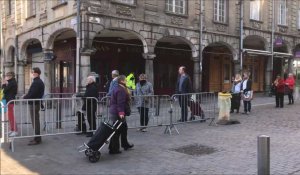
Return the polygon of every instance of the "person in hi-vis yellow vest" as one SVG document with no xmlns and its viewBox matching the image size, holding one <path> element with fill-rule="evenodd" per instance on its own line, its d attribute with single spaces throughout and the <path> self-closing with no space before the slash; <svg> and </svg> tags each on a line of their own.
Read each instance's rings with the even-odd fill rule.
<svg viewBox="0 0 300 175">
<path fill-rule="evenodd" d="M 126 78 L 126 84 L 127 88 L 129 88 L 131 90 L 135 90 L 136 88 L 135 82 L 135 78 L 133 73 L 130 73 Z"/>
</svg>

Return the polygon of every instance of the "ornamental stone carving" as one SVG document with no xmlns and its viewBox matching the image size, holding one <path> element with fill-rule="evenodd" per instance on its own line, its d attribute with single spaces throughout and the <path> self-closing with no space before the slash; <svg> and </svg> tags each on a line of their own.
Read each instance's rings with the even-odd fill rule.
<svg viewBox="0 0 300 175">
<path fill-rule="evenodd" d="M 116 13 L 122 15 L 128 16 L 132 16 L 132 9 L 130 7 L 122 6 L 118 5 L 116 8 Z"/>
<path fill-rule="evenodd" d="M 224 32 L 227 31 L 227 26 L 225 25 L 219 24 L 215 24 L 216 30 L 220 32 Z"/>
<path fill-rule="evenodd" d="M 257 29 L 261 29 L 261 23 L 257 21 L 251 21 L 251 25 L 252 27 Z"/>
<path fill-rule="evenodd" d="M 179 17 L 171 17 L 171 24 L 179 25 L 183 25 L 183 19 Z"/>
<path fill-rule="evenodd" d="M 278 26 L 278 28 L 279 32 L 284 33 L 286 33 L 288 29 L 288 27 L 282 26 Z"/>
</svg>

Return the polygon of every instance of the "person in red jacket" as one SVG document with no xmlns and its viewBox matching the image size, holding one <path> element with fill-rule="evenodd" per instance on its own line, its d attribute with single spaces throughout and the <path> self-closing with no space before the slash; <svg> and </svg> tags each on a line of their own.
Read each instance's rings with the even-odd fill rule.
<svg viewBox="0 0 300 175">
<path fill-rule="evenodd" d="M 284 94 L 284 90 L 285 84 L 284 79 L 282 79 L 280 75 L 277 75 L 277 77 L 275 81 L 274 82 L 275 87 L 276 91 L 275 92 L 276 104 L 276 108 L 281 107 L 279 108 L 283 108 Z"/>
<path fill-rule="evenodd" d="M 295 85 L 295 81 L 294 77 L 292 73 L 289 73 L 288 77 L 285 82 L 285 83 L 288 87 L 288 95 L 289 103 L 287 104 L 291 105 L 289 104 L 294 104 L 294 100 L 293 95 Z"/>
</svg>

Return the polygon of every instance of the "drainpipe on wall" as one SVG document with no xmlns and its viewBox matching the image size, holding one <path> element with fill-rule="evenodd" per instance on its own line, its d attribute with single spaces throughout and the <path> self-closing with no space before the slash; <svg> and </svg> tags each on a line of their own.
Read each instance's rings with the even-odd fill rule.
<svg viewBox="0 0 300 175">
<path fill-rule="evenodd" d="M 274 22 L 275 12 L 275 4 L 274 0 L 272 0 L 272 24 L 271 39 L 271 66 L 270 73 L 271 71 L 270 75 L 271 73 L 270 77 L 271 75 L 270 80 L 271 80 L 270 85 L 273 79 L 273 70 L 274 54 L 274 33 L 275 25 L 274 27 L 275 20 Z"/>
<path fill-rule="evenodd" d="M 2 12 L 0 12 L 0 46 L 1 52 L 0 59 L 1 63 L 0 64 L 1 64 L 0 71 L 1 72 L 0 77 L 2 77 L 3 73 L 4 56 L 5 52 L 4 49 L 5 51 L 4 46 L 3 33 L 2 29 L 3 31 L 2 24 Z M 1 7 L 1 3 L 0 5 Z"/>
<path fill-rule="evenodd" d="M 199 82 L 200 80 L 199 85 L 199 91 L 202 91 L 202 63 L 203 57 L 202 50 L 202 46 L 203 42 L 202 44 L 203 38 L 202 40 L 203 36 L 202 38 L 203 32 L 203 7 L 202 9 L 203 3 L 202 5 L 203 1 L 204 0 L 200 0 L 200 22 L 199 37 L 199 72 L 200 70 L 199 75 L 200 73 Z"/>
<path fill-rule="evenodd" d="M 14 65 L 14 71 L 16 76 L 16 80 L 18 81 L 18 77 L 17 68 L 18 64 L 17 66 L 18 54 L 18 42 L 17 27 L 17 8 L 16 10 L 17 6 L 17 0 L 15 0 L 15 11 L 14 9 L 15 13 L 14 22 L 14 26 L 15 42 L 15 50 Z"/>
<path fill-rule="evenodd" d="M 80 0 L 77 0 L 77 26 L 76 43 L 76 93 L 79 93 L 80 91 L 80 82 L 81 70 L 80 72 L 81 64 L 80 52 L 81 44 L 81 16 L 80 12 L 81 2 Z"/>
<path fill-rule="evenodd" d="M 243 21 L 244 15 L 244 11 L 243 13 L 244 9 L 243 5 L 243 0 L 240 0 L 240 53 L 239 51 L 240 57 L 240 69 L 242 74 L 243 68 L 243 31 L 244 33 L 243 29 L 243 25 L 244 19 Z"/>
</svg>

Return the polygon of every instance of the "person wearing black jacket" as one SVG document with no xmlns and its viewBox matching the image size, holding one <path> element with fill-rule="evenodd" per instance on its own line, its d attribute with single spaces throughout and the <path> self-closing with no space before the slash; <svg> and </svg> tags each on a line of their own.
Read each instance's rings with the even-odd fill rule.
<svg viewBox="0 0 300 175">
<path fill-rule="evenodd" d="M 251 111 L 251 101 L 253 96 L 252 87 L 252 82 L 249 78 L 249 73 L 246 72 L 242 75 L 244 75 L 241 87 L 242 96 L 244 107 L 244 113 L 242 114 L 249 114 Z"/>
<path fill-rule="evenodd" d="M 181 118 L 179 121 L 179 122 L 183 122 L 187 121 L 188 111 L 188 104 L 190 99 L 190 95 L 184 95 L 192 92 L 192 85 L 191 80 L 188 74 L 186 74 L 186 67 L 184 66 L 180 66 L 178 72 L 179 74 L 176 86 L 176 94 L 178 94 L 179 102 L 179 104 L 181 108 Z"/>
<path fill-rule="evenodd" d="M 10 127 L 9 137 L 12 137 L 17 135 L 17 126 L 15 121 L 14 112 L 14 103 L 9 103 L 10 101 L 15 99 L 17 92 L 17 83 L 15 77 L 15 73 L 13 72 L 7 72 L 5 76 L 5 80 L 2 85 L 4 96 L 4 98 L 8 104 L 8 116 Z"/>
<path fill-rule="evenodd" d="M 32 125 L 34 129 L 36 135 L 33 140 L 30 141 L 28 145 L 35 145 L 40 144 L 42 140 L 40 135 L 40 118 L 39 113 L 41 102 L 40 100 L 29 100 L 28 105 L 29 103 L 29 108 L 31 117 Z M 45 86 L 43 82 L 40 78 L 41 70 L 37 67 L 33 67 L 31 74 L 32 72 L 33 81 L 30 87 L 28 93 L 22 98 L 27 99 L 42 99 L 44 92 Z"/>
<path fill-rule="evenodd" d="M 88 123 L 90 128 L 89 127 L 90 132 L 87 132 L 87 135 L 85 136 L 89 137 L 93 136 L 93 134 L 92 130 L 96 130 L 96 116 L 97 104 L 98 92 L 95 77 L 93 76 L 89 76 L 88 75 L 87 80 L 86 90 L 83 97 L 84 103 L 82 109 L 82 110 L 86 111 Z"/>
</svg>

